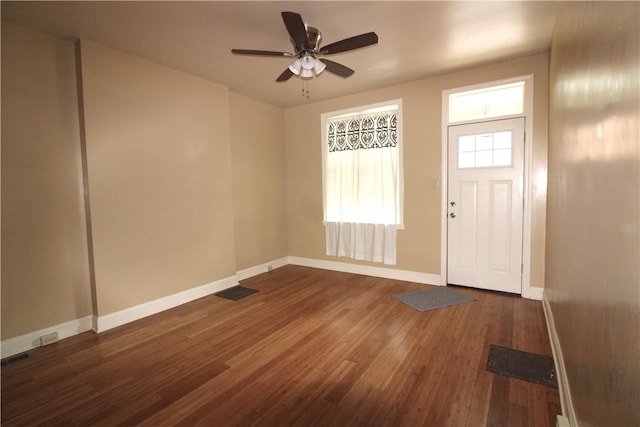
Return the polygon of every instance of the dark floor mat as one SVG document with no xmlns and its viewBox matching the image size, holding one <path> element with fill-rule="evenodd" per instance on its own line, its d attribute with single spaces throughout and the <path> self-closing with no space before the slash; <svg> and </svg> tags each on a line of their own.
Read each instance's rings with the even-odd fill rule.
<svg viewBox="0 0 640 427">
<path fill-rule="evenodd" d="M 257 290 L 240 286 L 237 286 L 215 293 L 216 296 L 236 301 L 259 291 Z"/>
<path fill-rule="evenodd" d="M 435 309 L 464 303 L 474 301 L 474 298 L 458 292 L 453 291 L 450 287 L 438 287 L 434 288 L 395 295 L 392 296 L 418 311 L 422 312 Z"/>
<path fill-rule="evenodd" d="M 486 369 L 491 372 L 501 375 L 509 376 L 535 383 L 555 388 L 558 388 L 557 379 L 553 358 L 549 356 L 540 355 L 521 351 L 490 344 L 490 351 Z"/>
</svg>

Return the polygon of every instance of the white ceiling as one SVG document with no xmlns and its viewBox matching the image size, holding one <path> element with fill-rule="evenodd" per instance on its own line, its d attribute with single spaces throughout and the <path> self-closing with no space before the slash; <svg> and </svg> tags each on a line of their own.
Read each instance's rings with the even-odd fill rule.
<svg viewBox="0 0 640 427">
<path fill-rule="evenodd" d="M 282 107 L 289 107 L 420 79 L 433 75 L 541 51 L 549 49 L 557 2 L 501 1 L 490 2 L 372 1 L 339 2 L 335 1 L 259 2 L 236 1 L 162 2 L 55 2 L 2 2 L 2 19 L 68 39 L 86 38 L 169 67 L 227 86 L 233 91 Z M 286 82 L 275 83 L 275 79 L 292 62 L 290 58 L 231 55 L 230 48 L 293 51 L 280 11 L 293 11 L 301 14 L 306 23 L 322 31 L 323 45 L 374 30 L 380 39 L 377 45 L 326 57 L 356 70 L 355 74 L 346 79 L 326 72 L 308 83 L 311 100 L 301 97 L 302 80 L 294 76 Z"/>
</svg>

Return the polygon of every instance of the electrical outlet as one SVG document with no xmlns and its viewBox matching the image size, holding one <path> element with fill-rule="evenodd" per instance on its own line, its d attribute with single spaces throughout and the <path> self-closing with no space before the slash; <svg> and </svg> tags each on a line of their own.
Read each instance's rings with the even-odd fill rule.
<svg viewBox="0 0 640 427">
<path fill-rule="evenodd" d="M 59 336 L 57 332 L 54 332 L 47 334 L 40 337 L 40 345 L 43 346 L 51 344 L 56 342 L 59 341 Z"/>
</svg>

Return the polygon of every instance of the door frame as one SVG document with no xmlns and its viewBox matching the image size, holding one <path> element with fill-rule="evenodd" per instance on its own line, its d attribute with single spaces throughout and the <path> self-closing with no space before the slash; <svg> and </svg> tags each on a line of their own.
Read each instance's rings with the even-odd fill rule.
<svg viewBox="0 0 640 427">
<path fill-rule="evenodd" d="M 449 95 L 460 92 L 468 91 L 520 81 L 524 81 L 524 114 L 493 117 L 483 120 L 475 120 L 455 123 L 456 125 L 474 123 L 492 120 L 522 117 L 525 119 L 525 131 L 523 193 L 524 207 L 523 211 L 522 286 L 522 297 L 532 299 L 541 299 L 539 295 L 535 295 L 531 288 L 531 224 L 532 214 L 531 185 L 533 126 L 533 74 L 527 75 L 444 90 L 442 94 L 442 114 L 441 135 L 442 139 L 441 160 L 441 168 L 442 172 L 441 181 L 441 259 L 440 285 L 445 287 L 448 283 L 447 271 L 448 267 L 448 223 L 447 219 L 448 211 L 447 207 L 448 193 L 448 138 L 449 116 Z"/>
</svg>

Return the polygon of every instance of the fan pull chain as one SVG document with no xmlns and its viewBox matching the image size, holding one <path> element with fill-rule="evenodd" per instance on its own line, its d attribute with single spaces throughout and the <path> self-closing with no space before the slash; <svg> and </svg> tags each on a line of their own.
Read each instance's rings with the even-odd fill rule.
<svg viewBox="0 0 640 427">
<path fill-rule="evenodd" d="M 310 93 L 308 87 L 308 80 L 302 79 L 301 78 L 302 84 L 302 97 L 305 97 L 306 99 L 310 99 Z"/>
</svg>

